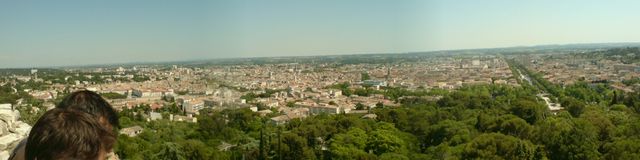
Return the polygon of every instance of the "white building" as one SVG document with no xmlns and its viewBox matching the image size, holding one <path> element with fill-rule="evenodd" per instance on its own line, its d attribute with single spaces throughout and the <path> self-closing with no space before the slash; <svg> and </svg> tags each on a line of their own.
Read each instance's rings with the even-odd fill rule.
<svg viewBox="0 0 640 160">
<path fill-rule="evenodd" d="M 138 126 L 132 126 L 134 127 L 130 127 L 124 128 L 120 130 L 120 134 L 124 134 L 130 137 L 134 137 L 141 133 L 142 133 L 143 129 L 142 127 Z"/>
<path fill-rule="evenodd" d="M 324 106 L 317 106 L 309 107 L 311 115 L 312 114 L 319 114 L 323 113 L 334 114 L 342 113 L 344 112 L 341 107 L 335 106 L 328 105 Z"/>
</svg>

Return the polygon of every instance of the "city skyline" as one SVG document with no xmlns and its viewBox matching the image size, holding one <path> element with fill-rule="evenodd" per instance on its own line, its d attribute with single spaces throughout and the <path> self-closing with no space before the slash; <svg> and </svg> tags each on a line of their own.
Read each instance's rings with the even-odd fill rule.
<svg viewBox="0 0 640 160">
<path fill-rule="evenodd" d="M 182 2 L 160 1 L 133 2 L 119 1 L 104 2 L 58 1 L 54 2 L 0 2 L 0 61 L 0 68 L 63 66 L 138 62 L 179 61 L 206 59 L 258 57 L 329 55 L 375 53 L 399 53 L 429 51 L 559 44 L 624 42 L 640 42 L 640 32 L 632 32 L 640 23 L 632 21 L 637 14 L 633 7 L 639 5 L 637 1 L 595 2 L 569 1 L 504 2 L 498 1 L 471 2 L 425 1 L 327 1 L 317 2 L 281 1 L 200 1 Z"/>
</svg>

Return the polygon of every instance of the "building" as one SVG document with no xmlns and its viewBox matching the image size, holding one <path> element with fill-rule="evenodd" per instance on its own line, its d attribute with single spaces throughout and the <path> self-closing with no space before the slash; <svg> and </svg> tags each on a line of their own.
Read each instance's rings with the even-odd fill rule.
<svg viewBox="0 0 640 160">
<path fill-rule="evenodd" d="M 614 70 L 617 72 L 625 72 L 623 71 L 630 72 L 640 72 L 640 66 L 632 65 L 614 65 Z"/>
<path fill-rule="evenodd" d="M 183 116 L 170 114 L 170 121 L 188 122 L 197 123 L 197 118 L 192 116 L 191 114 L 188 114 L 188 116 Z"/>
<path fill-rule="evenodd" d="M 220 102 L 213 99 L 205 99 L 204 101 L 203 99 L 204 107 L 208 107 L 221 106 L 221 103 Z"/>
<path fill-rule="evenodd" d="M 377 115 L 372 113 L 371 114 L 367 114 L 361 117 L 364 119 L 376 119 L 377 117 Z"/>
<path fill-rule="evenodd" d="M 184 112 L 192 114 L 199 114 L 198 111 L 204 108 L 205 104 L 204 101 L 198 100 L 195 100 L 191 101 L 186 101 L 182 104 L 183 110 Z"/>
<path fill-rule="evenodd" d="M 338 97 L 342 96 L 342 91 L 340 90 L 334 90 L 336 91 L 332 90 L 331 90 L 329 94 L 330 94 L 331 97 Z"/>
<path fill-rule="evenodd" d="M 472 65 L 475 66 L 479 66 L 480 65 L 480 61 L 478 60 L 472 60 Z"/>
<path fill-rule="evenodd" d="M 271 122 L 274 124 L 279 125 L 284 124 L 290 121 L 292 118 L 287 115 L 282 115 L 278 116 L 270 118 Z"/>
<path fill-rule="evenodd" d="M 361 83 L 364 85 L 379 87 L 382 86 L 387 86 L 387 83 L 385 81 L 371 80 L 366 80 Z"/>
<path fill-rule="evenodd" d="M 278 125 L 280 124 L 284 124 L 288 122 L 293 119 L 300 119 L 305 118 L 307 117 L 309 113 L 309 109 L 307 108 L 296 108 L 282 107 L 278 109 L 279 111 L 284 113 L 284 115 L 279 116 L 271 118 L 271 122 Z"/>
<path fill-rule="evenodd" d="M 141 133 L 142 133 L 143 129 L 142 127 L 138 126 L 131 126 L 133 127 L 124 128 L 120 130 L 120 134 L 124 134 L 130 137 L 134 137 Z"/>
<path fill-rule="evenodd" d="M 342 109 L 341 108 L 337 106 L 326 105 L 324 106 L 317 106 L 309 107 L 311 115 L 312 114 L 322 114 L 320 113 L 334 114 L 343 113 Z"/>
<path fill-rule="evenodd" d="M 52 99 L 55 98 L 54 94 L 50 92 L 46 91 L 33 91 L 28 93 L 30 94 L 30 95 L 37 99 L 46 100 Z"/>
<path fill-rule="evenodd" d="M 256 112 L 261 116 L 265 116 L 274 112 L 270 110 L 261 110 Z"/>
<path fill-rule="evenodd" d="M 162 117 L 161 113 L 155 112 L 150 112 L 150 117 L 149 117 L 151 121 L 158 120 L 162 119 Z"/>
<path fill-rule="evenodd" d="M 162 97 L 164 95 L 164 91 L 158 90 L 145 90 L 136 89 L 132 90 L 132 96 L 141 98 L 152 97 Z"/>
</svg>

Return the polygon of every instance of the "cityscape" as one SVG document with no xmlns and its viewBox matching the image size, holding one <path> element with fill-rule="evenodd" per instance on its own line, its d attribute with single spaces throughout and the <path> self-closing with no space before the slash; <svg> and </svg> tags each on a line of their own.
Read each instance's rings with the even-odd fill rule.
<svg viewBox="0 0 640 160">
<path fill-rule="evenodd" d="M 24 137 L 39 115 L 53 108 L 64 95 L 76 90 L 87 90 L 99 93 L 119 112 L 122 128 L 119 133 L 133 139 L 141 134 L 159 132 L 153 125 L 160 123 L 167 125 L 200 125 L 211 120 L 211 112 L 238 112 L 252 117 L 242 117 L 253 119 L 274 129 L 291 127 L 292 123 L 300 123 L 318 116 L 344 116 L 376 121 L 398 121 L 391 117 L 379 117 L 380 112 L 425 103 L 439 106 L 459 90 L 469 90 L 478 87 L 486 89 L 530 90 L 534 98 L 529 102 L 545 106 L 541 113 L 543 117 L 579 114 L 573 112 L 585 112 L 585 106 L 595 107 L 600 106 L 622 107 L 629 102 L 612 103 L 608 99 L 617 95 L 634 95 L 640 87 L 640 66 L 636 65 L 640 52 L 638 47 L 604 47 L 599 48 L 541 49 L 507 49 L 503 51 L 481 50 L 451 51 L 447 54 L 435 52 L 415 53 L 400 55 L 350 55 L 346 56 L 234 59 L 223 63 L 202 61 L 174 63 L 140 64 L 55 68 L 3 69 L 1 83 L 3 90 L 3 113 L 7 114 L 5 135 L 0 139 L 6 150 Z M 248 142 L 219 141 L 213 148 L 220 152 L 231 151 L 240 146 L 256 143 L 254 139 Z M 579 111 L 569 102 L 564 99 L 574 97 L 584 101 Z M 573 91 L 568 88 L 577 88 L 588 91 Z M 231 152 L 228 158 L 234 158 L 236 152 Z M 561 94 L 554 87 L 564 88 Z M 324 144 L 317 144 L 324 148 L 331 147 Z M 523 119 L 531 115 L 523 115 Z"/>
<path fill-rule="evenodd" d="M 0 2 L 0 30 L 0 54 L 0 159 L 164 159 L 179 160 L 204 159 L 265 160 L 332 159 L 387 160 L 434 159 L 640 159 L 640 38 L 634 30 L 640 23 L 626 21 L 639 15 L 635 12 L 619 12 L 637 2 L 580 6 L 579 15 L 567 10 L 582 2 L 561 2 L 554 8 L 546 8 L 551 1 L 516 4 L 492 1 L 487 5 L 476 2 L 414 1 L 388 2 L 382 1 L 272 2 L 127 2 L 121 1 L 106 3 L 64 1 L 60 3 Z M 589 12 L 596 9 L 623 17 L 619 19 Z M 33 149 L 35 146 L 53 146 L 56 150 Z M 96 99 L 84 97 L 95 93 Z"/>
</svg>

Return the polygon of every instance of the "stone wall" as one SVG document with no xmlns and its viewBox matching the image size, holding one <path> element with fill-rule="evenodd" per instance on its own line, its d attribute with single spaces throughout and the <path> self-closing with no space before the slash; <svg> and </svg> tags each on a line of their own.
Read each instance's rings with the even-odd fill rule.
<svg viewBox="0 0 640 160">
<path fill-rule="evenodd" d="M 10 104 L 0 104 L 0 160 L 8 159 L 12 151 L 20 141 L 24 139 L 28 136 L 31 126 L 23 122 L 18 120 L 20 116 L 19 111 L 12 109 Z"/>
</svg>

